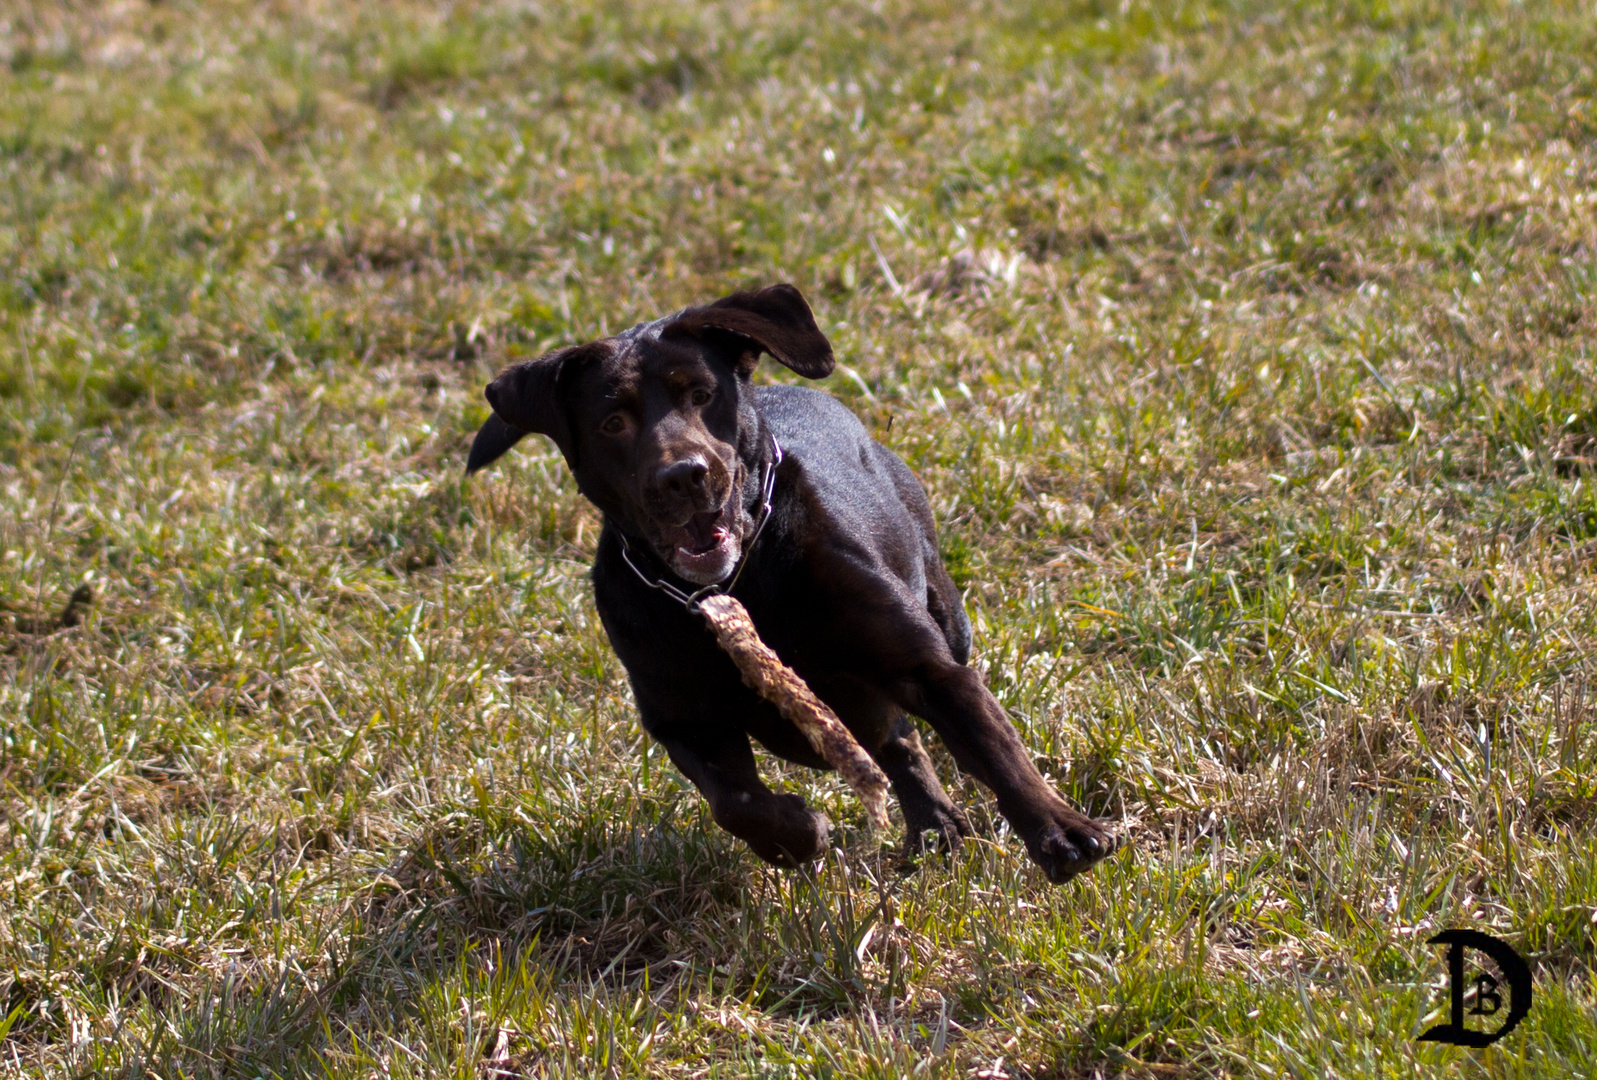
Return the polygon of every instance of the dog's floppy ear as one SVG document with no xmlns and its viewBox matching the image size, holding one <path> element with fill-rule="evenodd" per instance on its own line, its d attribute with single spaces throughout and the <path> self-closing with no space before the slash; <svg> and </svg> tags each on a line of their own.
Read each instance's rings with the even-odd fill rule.
<svg viewBox="0 0 1597 1080">
<path fill-rule="evenodd" d="M 788 368 L 808 378 L 820 378 L 832 373 L 835 363 L 830 343 L 817 326 L 810 308 L 797 288 L 785 282 L 755 291 L 737 292 L 705 306 L 685 310 L 663 329 L 664 334 L 684 333 L 701 337 L 704 330 L 722 330 L 746 339 L 755 345 L 749 363 L 761 351 L 767 352 Z"/>
<path fill-rule="evenodd" d="M 480 470 L 499 458 L 528 433 L 507 424 L 495 414 L 491 414 L 475 435 L 470 449 L 466 469 L 468 475 Z"/>
<path fill-rule="evenodd" d="M 592 355 L 600 342 L 559 350 L 507 368 L 486 387 L 485 395 L 494 411 L 476 434 L 468 456 L 467 473 L 472 473 L 491 464 L 529 433 L 543 434 L 552 439 L 568 460 L 572 460 L 573 450 L 569 423 L 558 392 L 558 385 L 564 373 Z"/>
</svg>

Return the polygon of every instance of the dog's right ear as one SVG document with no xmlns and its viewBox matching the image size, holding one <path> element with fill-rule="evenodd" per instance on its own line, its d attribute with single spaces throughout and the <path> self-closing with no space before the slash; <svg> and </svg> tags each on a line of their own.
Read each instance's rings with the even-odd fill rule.
<svg viewBox="0 0 1597 1080">
<path fill-rule="evenodd" d="M 600 342 L 559 350 L 507 368 L 486 387 L 485 395 L 494 411 L 475 436 L 468 458 L 467 473 L 472 473 L 491 464 L 529 433 L 543 434 L 553 440 L 569 462 L 573 454 L 569 422 L 559 395 L 559 385 L 565 373 L 593 355 Z"/>
<path fill-rule="evenodd" d="M 495 461 L 527 434 L 507 424 L 495 414 L 491 414 L 475 435 L 469 451 L 466 473 L 470 475 Z"/>
</svg>

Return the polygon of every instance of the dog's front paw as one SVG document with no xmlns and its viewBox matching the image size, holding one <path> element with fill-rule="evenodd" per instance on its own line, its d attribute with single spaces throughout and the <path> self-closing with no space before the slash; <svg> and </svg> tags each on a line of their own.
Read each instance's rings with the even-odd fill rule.
<svg viewBox="0 0 1597 1080">
<path fill-rule="evenodd" d="M 800 797 L 795 795 L 780 795 L 774 801 L 772 818 L 764 836 L 748 838 L 751 848 L 764 860 L 782 868 L 794 868 L 814 862 L 825 854 L 829 843 L 830 823 L 825 814 L 808 808 Z"/>
<path fill-rule="evenodd" d="M 911 857 L 917 857 L 929 850 L 955 850 L 964 838 L 972 835 L 972 830 L 965 816 L 958 808 L 950 806 L 945 808 L 935 807 L 924 813 L 912 816 L 906 813 L 906 852 Z"/>
<path fill-rule="evenodd" d="M 1115 838 L 1099 823 L 1071 809 L 1061 801 L 1048 809 L 1041 823 L 1024 837 L 1030 857 L 1046 874 L 1051 882 L 1060 884 L 1085 871 L 1112 853 L 1118 847 Z"/>
</svg>

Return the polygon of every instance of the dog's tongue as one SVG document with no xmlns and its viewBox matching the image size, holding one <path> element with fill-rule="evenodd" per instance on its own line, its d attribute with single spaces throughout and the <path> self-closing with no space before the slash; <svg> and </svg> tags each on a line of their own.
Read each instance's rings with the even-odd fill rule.
<svg viewBox="0 0 1597 1080">
<path fill-rule="evenodd" d="M 721 523 L 721 511 L 694 513 L 680 531 L 677 543 L 678 548 L 688 554 L 702 554 L 717 548 L 726 537 L 727 531 Z"/>
</svg>

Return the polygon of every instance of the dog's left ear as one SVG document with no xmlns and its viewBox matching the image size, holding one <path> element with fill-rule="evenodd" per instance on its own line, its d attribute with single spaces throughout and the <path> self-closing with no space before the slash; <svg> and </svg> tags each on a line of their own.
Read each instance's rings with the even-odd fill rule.
<svg viewBox="0 0 1597 1080">
<path fill-rule="evenodd" d="M 663 329 L 663 335 L 682 333 L 702 338 L 704 330 L 723 330 L 751 342 L 755 347 L 744 351 L 747 359 L 737 365 L 744 370 L 750 369 L 759 352 L 764 351 L 795 372 L 809 378 L 821 378 L 833 372 L 835 361 L 829 341 L 817 326 L 810 308 L 797 288 L 785 282 L 755 291 L 738 292 L 701 307 L 687 309 Z"/>
</svg>

